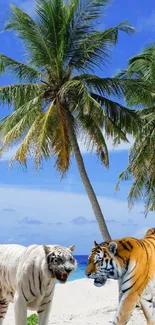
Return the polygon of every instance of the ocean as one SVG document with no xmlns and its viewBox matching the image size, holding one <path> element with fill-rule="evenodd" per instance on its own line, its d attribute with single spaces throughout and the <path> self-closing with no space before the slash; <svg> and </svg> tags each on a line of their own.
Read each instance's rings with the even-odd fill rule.
<svg viewBox="0 0 155 325">
<path fill-rule="evenodd" d="M 71 274 L 68 280 L 69 281 L 71 281 L 84 278 L 86 277 L 85 275 L 85 271 L 87 264 L 88 260 L 88 256 L 86 255 L 77 255 L 79 256 L 75 256 L 76 260 L 77 260 L 78 264 L 76 271 Z"/>
</svg>

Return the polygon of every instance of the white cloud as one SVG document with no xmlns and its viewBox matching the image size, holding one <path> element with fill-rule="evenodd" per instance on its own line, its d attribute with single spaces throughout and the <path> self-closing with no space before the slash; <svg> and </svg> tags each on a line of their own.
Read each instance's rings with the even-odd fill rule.
<svg viewBox="0 0 155 325">
<path fill-rule="evenodd" d="M 76 253 L 80 253 L 87 254 L 92 246 L 93 240 L 102 241 L 99 229 L 97 223 L 92 223 L 94 216 L 90 203 L 87 196 L 83 194 L 75 194 L 71 193 L 42 190 L 36 190 L 13 187 L 0 186 L 0 196 L 1 216 L 0 220 L 1 236 L 1 243 L 5 242 L 23 243 L 21 244 L 42 243 L 57 243 L 65 245 L 76 244 Z M 110 197 L 102 197 L 98 197 L 103 213 L 105 216 L 112 238 L 117 238 L 125 236 L 133 236 L 138 230 L 143 228 L 147 229 L 154 226 L 154 216 L 151 212 L 146 219 L 141 213 L 143 209 L 143 205 L 137 204 L 133 210 L 129 214 L 127 202 L 122 200 L 117 200 Z M 25 217 L 30 215 L 32 220 L 33 219 L 43 223 L 41 226 L 36 225 L 35 227 L 30 224 L 23 224 L 18 222 Z M 72 223 L 71 221 L 79 216 L 83 216 L 88 222 L 85 224 L 77 225 Z M 5 209 L 13 209 L 16 213 L 10 213 Z M 63 223 L 62 227 L 57 225 L 58 222 Z"/>
<path fill-rule="evenodd" d="M 135 29 L 139 32 L 147 31 L 154 32 L 155 32 L 155 10 L 153 10 L 150 15 L 151 16 L 145 17 L 140 17 L 137 23 L 137 28 Z"/>
<path fill-rule="evenodd" d="M 44 223 L 42 221 L 28 217 L 26 217 L 22 218 L 20 221 L 19 219 L 19 224 L 33 225 L 38 226 L 36 225 L 41 225 Z"/>
</svg>

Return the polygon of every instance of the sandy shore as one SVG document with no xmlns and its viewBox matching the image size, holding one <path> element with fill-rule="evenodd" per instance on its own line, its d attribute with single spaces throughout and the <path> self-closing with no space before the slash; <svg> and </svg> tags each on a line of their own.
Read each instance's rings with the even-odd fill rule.
<svg viewBox="0 0 155 325">
<path fill-rule="evenodd" d="M 108 325 L 109 321 L 112 321 L 117 305 L 118 289 L 116 281 L 109 281 L 105 286 L 100 288 L 96 288 L 91 280 L 85 279 L 72 281 L 64 285 L 58 284 L 57 283 L 56 287 L 54 299 L 49 321 L 49 325 L 55 325 L 59 324 L 70 325 Z M 128 324 L 131 325 L 146 324 L 145 319 L 141 311 L 135 310 Z M 5 320 L 3 325 L 14 325 L 13 305 L 11 303 Z"/>
</svg>

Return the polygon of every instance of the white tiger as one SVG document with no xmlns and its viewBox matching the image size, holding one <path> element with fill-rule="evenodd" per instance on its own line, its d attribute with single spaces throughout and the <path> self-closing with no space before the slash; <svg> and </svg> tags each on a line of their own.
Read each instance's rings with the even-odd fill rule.
<svg viewBox="0 0 155 325">
<path fill-rule="evenodd" d="M 77 263 L 72 254 L 74 246 L 67 248 L 61 246 L 55 245 L 46 246 L 34 245 L 27 247 L 16 245 L 0 245 L 0 325 L 2 325 L 10 302 L 14 302 L 15 318 L 15 325 L 26 325 L 27 313 L 27 309 L 36 310 L 38 314 L 39 321 L 38 325 L 47 325 L 53 297 L 56 279 L 62 283 L 66 282 L 69 275 L 76 267 Z"/>
</svg>

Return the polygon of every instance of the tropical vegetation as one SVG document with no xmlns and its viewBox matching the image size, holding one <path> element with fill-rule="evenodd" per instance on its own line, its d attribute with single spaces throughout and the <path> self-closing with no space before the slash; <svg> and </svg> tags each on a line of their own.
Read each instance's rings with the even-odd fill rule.
<svg viewBox="0 0 155 325">
<path fill-rule="evenodd" d="M 138 55 L 130 59 L 129 64 L 127 69 L 119 73 L 120 78 L 136 79 L 146 81 L 152 92 L 144 95 L 144 97 L 142 93 L 137 93 L 137 95 L 127 94 L 126 99 L 130 105 L 139 106 L 141 108 L 138 113 L 142 123 L 129 154 L 129 164 L 126 170 L 121 173 L 119 177 L 119 182 L 122 180 L 130 180 L 134 179 L 133 183 L 130 189 L 128 197 L 129 202 L 129 206 L 132 207 L 135 201 L 144 200 L 145 204 L 145 210 L 146 214 L 150 211 L 155 210 L 155 45 L 153 44 L 147 48 Z"/>
<path fill-rule="evenodd" d="M 106 7 L 110 0 L 37 0 L 34 18 L 15 6 L 11 5 L 12 12 L 5 29 L 14 31 L 21 40 L 24 47 L 25 62 L 19 62 L 0 53 L 0 73 L 9 73 L 17 79 L 17 83 L 0 87 L 0 104 L 6 104 L 10 106 L 12 111 L 0 121 L 1 155 L 14 144 L 18 144 L 19 148 L 10 162 L 17 161 L 23 165 L 27 166 L 27 159 L 30 155 L 38 169 L 43 159 L 55 158 L 55 167 L 63 175 L 67 172 L 70 166 L 72 154 L 74 154 L 81 177 L 99 225 L 102 234 L 105 240 L 111 239 L 100 207 L 94 191 L 87 174 L 78 142 L 79 135 L 85 139 L 88 149 L 94 149 L 101 162 L 107 167 L 109 166 L 108 150 L 105 137 L 111 137 L 116 145 L 120 140 L 127 141 L 127 134 L 133 134 L 137 133 L 138 121 L 137 116 L 134 110 L 130 110 L 123 106 L 121 100 L 125 92 L 132 93 L 141 91 L 141 87 L 145 87 L 144 82 L 118 78 L 105 78 L 94 73 L 100 70 L 103 76 L 104 67 L 109 58 L 111 47 L 117 44 L 119 31 L 131 34 L 135 29 L 125 21 L 114 27 L 101 31 L 99 27 L 104 16 Z"/>
</svg>

